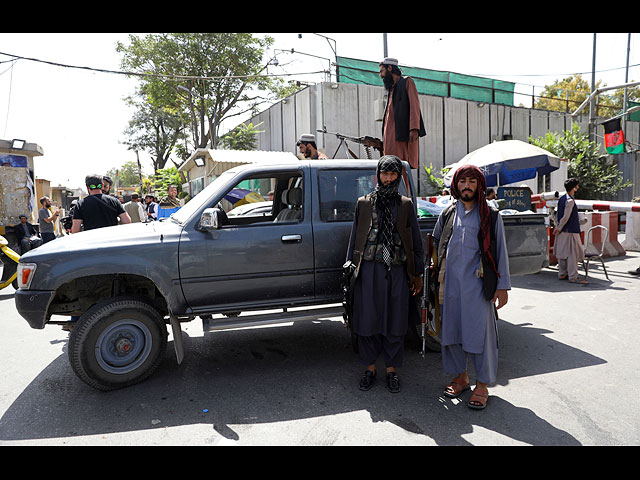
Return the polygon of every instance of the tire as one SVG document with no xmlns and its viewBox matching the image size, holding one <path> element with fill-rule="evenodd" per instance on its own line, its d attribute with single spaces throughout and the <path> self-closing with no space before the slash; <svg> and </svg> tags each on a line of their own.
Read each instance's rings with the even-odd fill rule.
<svg viewBox="0 0 640 480">
<path fill-rule="evenodd" d="M 122 388 L 141 382 L 151 376 L 158 367 L 166 351 L 168 332 L 162 317 L 152 306 L 142 300 L 129 298 L 114 298 L 96 305 L 82 315 L 70 333 L 68 353 L 71 366 L 75 374 L 84 382 L 97 389 L 107 391 Z"/>
<path fill-rule="evenodd" d="M 409 326 L 406 337 L 405 337 L 408 344 L 411 348 L 418 351 L 422 351 L 421 325 L 416 325 L 414 326 Z M 433 337 L 427 334 L 425 341 L 425 349 L 428 351 L 437 352 L 441 352 L 440 335 Z"/>
</svg>

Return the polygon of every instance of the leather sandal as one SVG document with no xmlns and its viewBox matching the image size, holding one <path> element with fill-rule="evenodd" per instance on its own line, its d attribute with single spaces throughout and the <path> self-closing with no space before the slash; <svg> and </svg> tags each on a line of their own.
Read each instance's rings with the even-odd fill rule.
<svg viewBox="0 0 640 480">
<path fill-rule="evenodd" d="M 471 384 L 467 383 L 463 385 L 453 380 L 447 386 L 443 392 L 444 395 L 450 398 L 456 398 L 465 391 L 470 390 L 470 385 Z"/>
<path fill-rule="evenodd" d="M 375 379 L 376 373 L 375 371 L 367 370 L 366 370 L 363 375 L 360 381 L 359 388 L 361 390 L 366 391 L 372 388 Z"/>
<path fill-rule="evenodd" d="M 471 396 L 468 402 L 468 407 L 472 409 L 485 409 L 489 396 L 488 391 L 478 391 L 477 386 L 473 391 Z"/>
</svg>

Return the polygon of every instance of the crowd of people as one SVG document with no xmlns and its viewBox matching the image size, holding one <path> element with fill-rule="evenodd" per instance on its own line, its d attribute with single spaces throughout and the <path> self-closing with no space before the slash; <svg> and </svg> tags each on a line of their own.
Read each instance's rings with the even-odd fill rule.
<svg viewBox="0 0 640 480">
<path fill-rule="evenodd" d="M 142 198 L 138 193 L 131 194 L 130 200 L 125 202 L 123 195 L 112 195 L 111 190 L 113 182 L 109 176 L 97 175 L 89 175 L 84 179 L 88 195 L 81 199 L 72 201 L 67 216 L 60 217 L 62 210 L 53 206 L 50 198 L 46 195 L 39 199 L 40 206 L 37 216 L 37 226 L 29 222 L 26 215 L 19 215 L 20 223 L 14 229 L 22 254 L 43 244 L 56 239 L 56 221 L 59 220 L 58 235 L 71 234 L 86 230 L 129 223 L 146 223 L 168 217 L 182 206 L 176 184 L 168 187 L 166 196 L 160 199 L 149 193 Z"/>
</svg>

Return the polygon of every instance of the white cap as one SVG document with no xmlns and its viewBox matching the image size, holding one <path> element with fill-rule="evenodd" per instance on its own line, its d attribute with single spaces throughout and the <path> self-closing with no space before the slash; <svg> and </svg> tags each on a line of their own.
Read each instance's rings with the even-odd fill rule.
<svg viewBox="0 0 640 480">
<path fill-rule="evenodd" d="M 399 64 L 397 58 L 387 57 L 383 60 L 382 60 L 381 64 L 388 65 L 394 65 L 398 66 Z"/>
</svg>

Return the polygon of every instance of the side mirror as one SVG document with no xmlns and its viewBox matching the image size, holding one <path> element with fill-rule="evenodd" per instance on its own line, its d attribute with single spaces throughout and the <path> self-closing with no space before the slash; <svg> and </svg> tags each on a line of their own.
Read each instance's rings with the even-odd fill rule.
<svg viewBox="0 0 640 480">
<path fill-rule="evenodd" d="M 200 228 L 204 230 L 217 230 L 219 227 L 219 216 L 220 212 L 219 208 L 208 208 L 204 210 L 201 216 L 200 223 Z"/>
</svg>

